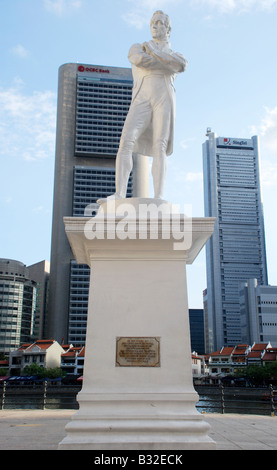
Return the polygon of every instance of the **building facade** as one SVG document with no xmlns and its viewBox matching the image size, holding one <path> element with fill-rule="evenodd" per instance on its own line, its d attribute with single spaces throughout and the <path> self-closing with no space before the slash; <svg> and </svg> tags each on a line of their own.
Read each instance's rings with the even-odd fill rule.
<svg viewBox="0 0 277 470">
<path fill-rule="evenodd" d="M 268 285 L 264 286 L 259 285 L 257 279 L 251 279 L 241 286 L 240 295 L 241 318 L 242 326 L 242 342 L 255 343 L 271 342 L 272 347 L 277 348 L 277 287 Z"/>
<path fill-rule="evenodd" d="M 50 269 L 50 263 L 46 260 L 42 261 L 29 266 L 28 267 L 29 274 L 31 279 L 36 282 L 36 307 L 34 323 L 33 334 L 33 340 L 45 339 L 46 323 L 48 304 L 49 285 Z"/>
<path fill-rule="evenodd" d="M 191 342 L 191 351 L 197 352 L 199 354 L 205 354 L 204 327 L 204 313 L 203 309 L 189 309 L 190 336 Z"/>
<path fill-rule="evenodd" d="M 64 372 L 69 376 L 71 375 L 76 376 L 82 376 L 83 374 L 84 369 L 85 347 L 84 346 L 80 347 L 71 347 L 61 355 L 61 367 Z"/>
<path fill-rule="evenodd" d="M 207 132 L 208 139 L 203 145 L 205 217 L 216 217 L 215 231 L 206 246 L 207 291 L 205 301 L 206 335 L 209 342 L 206 346 L 207 353 L 225 346 L 230 346 L 241 343 L 241 326 L 239 292 L 241 283 L 246 282 L 250 278 L 256 278 L 260 285 L 267 285 L 267 274 L 263 210 L 261 196 L 259 154 L 259 145 L 257 136 L 247 139 L 218 137 L 212 132 Z"/>
<path fill-rule="evenodd" d="M 131 69 L 93 65 L 65 64 L 59 70 L 55 171 L 51 255 L 51 267 L 48 318 L 47 323 L 47 336 L 55 339 L 60 342 L 73 342 L 76 346 L 84 344 L 86 331 L 88 286 L 90 272 L 87 266 L 76 264 L 65 233 L 63 216 L 84 216 L 93 215 L 87 208 L 96 203 L 97 199 L 105 197 L 115 191 L 115 161 L 123 125 L 131 102 L 133 82 Z M 148 197 L 148 157 L 133 155 L 133 170 L 129 180 L 127 196 Z"/>
<path fill-rule="evenodd" d="M 32 339 L 33 332 L 36 304 L 36 283 L 30 277 L 28 268 L 22 263 L 16 260 L 4 259 L 0 259 L 0 353 L 8 354 L 13 350 L 19 347 L 23 343 L 28 342 Z"/>
<path fill-rule="evenodd" d="M 21 345 L 17 350 L 13 351 L 10 355 L 9 362 L 10 374 L 13 376 L 19 376 L 23 373 L 24 375 L 24 368 L 33 364 L 36 364 L 41 367 L 48 369 L 59 368 L 61 364 L 61 356 L 64 352 L 64 350 L 56 341 L 52 340 L 39 340 L 33 343 L 26 343 Z"/>
</svg>

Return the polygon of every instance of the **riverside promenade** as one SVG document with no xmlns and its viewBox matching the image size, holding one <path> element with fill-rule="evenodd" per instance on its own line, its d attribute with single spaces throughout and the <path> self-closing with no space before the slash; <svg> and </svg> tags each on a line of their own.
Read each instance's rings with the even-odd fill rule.
<svg viewBox="0 0 277 470">
<path fill-rule="evenodd" d="M 66 436 L 65 425 L 71 420 L 71 416 L 77 411 L 71 410 L 0 410 L 0 450 L 57 450 L 59 442 Z M 277 417 L 252 415 L 230 414 L 208 414 L 204 413 L 204 419 L 211 425 L 210 436 L 217 444 L 217 450 L 277 450 Z"/>
</svg>

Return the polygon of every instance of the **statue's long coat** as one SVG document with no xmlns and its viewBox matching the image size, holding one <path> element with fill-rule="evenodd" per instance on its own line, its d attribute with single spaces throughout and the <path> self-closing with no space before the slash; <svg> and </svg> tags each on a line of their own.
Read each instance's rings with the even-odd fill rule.
<svg viewBox="0 0 277 470">
<path fill-rule="evenodd" d="M 187 62 L 183 55 L 172 51 L 168 42 L 164 43 L 162 47 L 153 41 L 149 41 L 148 45 L 152 52 L 151 56 L 145 52 L 142 44 L 134 44 L 130 49 L 128 57 L 132 65 L 133 80 L 134 80 L 132 100 L 131 106 L 135 106 L 136 100 L 142 85 L 145 76 L 152 70 L 154 75 L 157 72 L 164 75 L 165 84 L 168 90 L 171 101 L 171 111 L 168 117 L 170 121 L 170 135 L 166 155 L 171 155 L 173 151 L 174 128 L 175 120 L 175 96 L 174 81 L 177 73 L 183 72 L 186 68 Z M 136 153 L 148 156 L 152 156 L 153 152 L 152 148 L 153 144 L 153 130 L 151 124 L 140 137 L 135 144 L 134 153 Z"/>
</svg>

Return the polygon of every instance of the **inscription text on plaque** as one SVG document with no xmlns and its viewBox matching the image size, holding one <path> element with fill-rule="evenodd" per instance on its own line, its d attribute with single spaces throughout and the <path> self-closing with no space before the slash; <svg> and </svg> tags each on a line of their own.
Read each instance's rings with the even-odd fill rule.
<svg viewBox="0 0 277 470">
<path fill-rule="evenodd" d="M 160 337 L 116 337 L 116 366 L 123 367 L 160 367 Z"/>
</svg>

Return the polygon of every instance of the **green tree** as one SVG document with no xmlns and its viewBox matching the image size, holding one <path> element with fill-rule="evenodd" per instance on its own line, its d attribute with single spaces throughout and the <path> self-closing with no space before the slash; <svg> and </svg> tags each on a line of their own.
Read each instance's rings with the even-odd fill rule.
<svg viewBox="0 0 277 470">
<path fill-rule="evenodd" d="M 277 362 L 272 362 L 274 363 L 263 365 L 249 365 L 244 369 L 236 373 L 236 377 L 243 377 L 251 381 L 255 385 L 262 385 L 269 384 L 274 378 L 277 374 Z"/>
<path fill-rule="evenodd" d="M 47 378 L 51 379 L 58 378 L 62 378 L 66 376 L 66 372 L 64 372 L 61 368 L 55 367 L 57 368 L 47 368 L 45 369 L 45 373 L 44 377 Z"/>
<path fill-rule="evenodd" d="M 23 371 L 23 375 L 26 376 L 37 376 L 40 378 L 44 378 L 44 373 L 45 369 L 41 366 L 40 367 L 37 363 L 33 363 L 30 365 L 25 367 Z"/>
<path fill-rule="evenodd" d="M 47 378 L 51 379 L 58 378 L 62 378 L 67 374 L 62 369 L 57 367 L 55 368 L 45 368 L 35 363 L 34 363 L 29 366 L 26 366 L 23 371 L 23 375 L 30 376 L 37 376 L 40 378 Z"/>
</svg>

